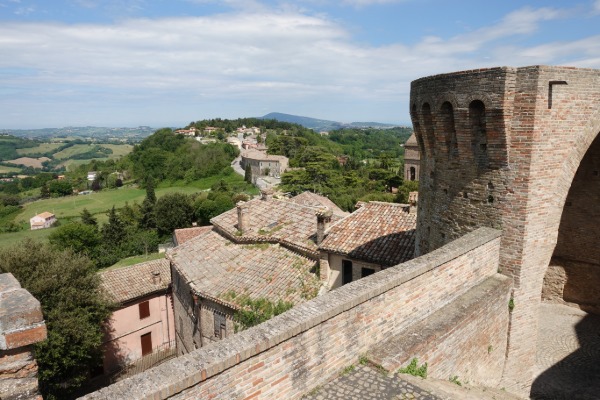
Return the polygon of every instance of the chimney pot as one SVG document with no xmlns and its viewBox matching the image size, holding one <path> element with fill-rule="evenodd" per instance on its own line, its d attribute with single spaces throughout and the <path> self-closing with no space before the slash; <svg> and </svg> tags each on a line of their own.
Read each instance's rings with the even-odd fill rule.
<svg viewBox="0 0 600 400">
<path fill-rule="evenodd" d="M 331 220 L 333 214 L 331 209 L 325 208 L 320 210 L 316 212 L 317 220 L 317 240 L 316 245 L 320 245 L 323 240 L 325 236 L 325 232 Z"/>
<path fill-rule="evenodd" d="M 153 271 L 152 274 L 152 280 L 154 285 L 159 285 L 162 281 L 161 276 L 159 271 Z"/>
</svg>

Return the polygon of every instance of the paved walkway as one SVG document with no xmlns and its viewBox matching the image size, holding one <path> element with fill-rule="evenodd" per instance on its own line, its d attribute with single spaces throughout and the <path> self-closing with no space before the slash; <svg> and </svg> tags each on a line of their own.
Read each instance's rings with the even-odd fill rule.
<svg viewBox="0 0 600 400">
<path fill-rule="evenodd" d="M 388 376 L 377 370 L 371 367 L 359 365 L 351 372 L 342 375 L 330 383 L 311 392 L 303 397 L 304 400 L 389 400 L 409 399 L 428 400 L 444 400 L 416 386 L 403 380 L 397 375 Z"/>
<path fill-rule="evenodd" d="M 574 308 L 562 305 L 545 303 L 541 305 L 536 365 L 536 377 L 532 386 L 531 399 L 538 400 L 600 400 L 600 316 L 589 314 Z"/>
</svg>

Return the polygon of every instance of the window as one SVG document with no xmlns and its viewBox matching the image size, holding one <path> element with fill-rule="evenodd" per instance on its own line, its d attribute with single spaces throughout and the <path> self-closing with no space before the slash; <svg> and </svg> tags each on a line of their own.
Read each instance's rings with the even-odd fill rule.
<svg viewBox="0 0 600 400">
<path fill-rule="evenodd" d="M 219 338 L 221 339 L 226 337 L 226 323 L 225 314 L 221 312 L 217 311 L 214 311 L 214 336 Z"/>
<path fill-rule="evenodd" d="M 375 273 L 375 270 L 370 268 L 362 268 L 361 273 L 361 277 L 366 277 Z"/>
<path fill-rule="evenodd" d="M 415 167 L 410 167 L 410 175 L 409 180 L 411 181 L 415 181 L 416 179 L 416 171 Z"/>
<path fill-rule="evenodd" d="M 142 356 L 152 353 L 152 341 L 151 332 L 141 335 L 140 339 L 142 351 Z"/>
<path fill-rule="evenodd" d="M 150 312 L 149 301 L 144 301 L 146 302 L 139 303 L 139 318 L 142 319 L 146 318 L 150 316 Z"/>
<path fill-rule="evenodd" d="M 342 263 L 342 285 L 352 282 L 353 269 L 352 262 L 348 260 L 343 260 Z"/>
</svg>

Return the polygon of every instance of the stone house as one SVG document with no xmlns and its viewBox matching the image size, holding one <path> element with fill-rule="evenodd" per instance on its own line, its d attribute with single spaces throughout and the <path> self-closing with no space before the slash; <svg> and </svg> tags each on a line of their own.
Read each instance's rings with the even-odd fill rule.
<svg viewBox="0 0 600 400">
<path fill-rule="evenodd" d="M 48 212 L 43 212 L 30 218 L 30 224 L 31 230 L 43 229 L 51 227 L 57 220 L 55 214 Z"/>
<path fill-rule="evenodd" d="M 261 198 L 239 203 L 237 207 L 212 219 L 210 229 L 202 231 L 198 228 L 193 232 L 174 232 L 179 245 L 166 254 L 172 266 L 174 305 L 177 330 L 177 345 L 179 353 L 185 353 L 232 335 L 235 331 L 234 313 L 241 308 L 239 302 L 246 298 L 255 299 L 263 298 L 273 302 L 281 300 L 297 305 L 315 296 L 320 286 L 319 279 L 315 273 L 318 259 L 317 234 L 319 225 L 316 211 L 322 207 L 314 195 L 304 195 L 298 202 L 303 203 L 319 204 L 318 206 L 303 205 L 293 201 L 275 199 L 266 191 Z M 336 212 L 332 221 L 339 221 L 343 212 L 335 206 Z"/>
<path fill-rule="evenodd" d="M 386 268 L 414 258 L 414 239 L 416 224 L 416 211 L 408 205 L 372 201 L 367 203 L 359 203 L 357 210 L 329 228 L 324 239 L 319 245 L 320 257 L 320 269 L 321 279 L 328 289 L 333 289 L 367 276 Z"/>
<path fill-rule="evenodd" d="M 420 163 L 420 155 L 419 146 L 414 131 L 407 141 L 404 146 L 404 179 L 407 181 L 419 181 Z"/>
<path fill-rule="evenodd" d="M 263 176 L 280 177 L 287 169 L 289 164 L 289 160 L 286 156 L 272 155 L 268 155 L 265 151 L 251 150 L 242 151 L 240 164 L 243 169 L 250 165 L 253 183 L 257 177 Z"/>
<path fill-rule="evenodd" d="M 108 375 L 119 370 L 125 365 L 131 364 L 147 355 L 174 347 L 175 343 L 175 333 L 171 287 L 171 275 L 168 259 L 159 259 L 120 268 L 107 270 L 100 273 L 101 281 L 101 287 L 118 306 L 117 310 L 113 312 L 105 331 L 104 352 L 104 373 Z"/>
</svg>

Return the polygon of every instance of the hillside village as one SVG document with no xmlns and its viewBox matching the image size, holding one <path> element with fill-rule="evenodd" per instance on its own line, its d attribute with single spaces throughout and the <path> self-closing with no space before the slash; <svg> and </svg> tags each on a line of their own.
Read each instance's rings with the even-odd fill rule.
<svg viewBox="0 0 600 400">
<path fill-rule="evenodd" d="M 366 198 L 350 207 L 328 182 L 335 178 L 333 171 L 321 184 L 334 198 L 304 189 L 320 177 L 315 164 L 320 162 L 351 174 L 352 157 L 317 151 L 315 146 L 303 154 L 293 151 L 302 136 L 285 131 L 269 136 L 259 127 L 229 129 L 191 126 L 181 130 L 157 132 L 170 140 L 180 136 L 209 147 L 225 141 L 237 151 L 229 154 L 236 173 L 251 183 L 266 182 L 257 196 L 238 197 L 227 210 L 203 217 L 208 224 L 170 228 L 171 246 L 160 259 L 100 271 L 101 286 L 116 305 L 104 327 L 103 364 L 88 385 L 112 385 L 83 396 L 87 399 L 130 398 L 317 398 L 334 395 L 349 373 L 357 382 L 379 379 L 369 374 L 380 369 L 387 373 L 380 383 L 388 392 L 400 385 L 411 394 L 439 398 L 469 398 L 460 380 L 475 386 L 473 398 L 540 398 L 563 390 L 586 399 L 598 392 L 597 375 L 567 376 L 576 385 L 563 384 L 559 361 L 577 366 L 597 342 L 590 334 L 599 326 L 595 316 L 599 303 L 593 286 L 597 279 L 598 254 L 593 244 L 598 230 L 594 215 L 600 122 L 596 116 L 600 90 L 600 73 L 596 70 L 535 66 L 520 68 L 503 67 L 432 76 L 412 82 L 411 107 L 414 131 L 403 145 L 403 165 L 390 175 L 386 156 L 367 175 L 385 174 L 378 185 L 397 202 Z M 9 273 L 0 275 L 2 299 L 6 298 L 0 344 L 24 373 L 5 375 L 4 385 L 13 397 L 36 398 L 38 391 L 33 345 L 46 339 L 46 328 L 40 305 Z M 534 105 L 527 97 L 549 95 L 528 81 L 569 82 L 569 87 Z M 547 345 L 549 334 L 583 342 L 582 349 L 561 350 Z M 536 346 L 559 358 L 537 371 Z M 566 140 L 559 132 L 576 125 L 578 136 Z M 545 154 L 551 152 L 556 160 L 577 159 L 578 164 L 550 163 Z M 425 383 L 402 377 L 402 373 L 431 378 Z M 574 112 L 573 102 L 590 114 L 588 119 Z M 509 82 L 516 83 L 524 95 L 506 90 Z M 413 181 L 420 181 L 419 190 L 403 194 Z M 228 192 L 225 183 L 218 183 L 210 192 Z M 322 139 L 305 135 L 303 144 Z M 524 133 L 532 142 L 514 141 Z M 451 381 L 451 390 L 435 380 Z M 373 393 L 356 388 L 366 398 Z"/>
</svg>

